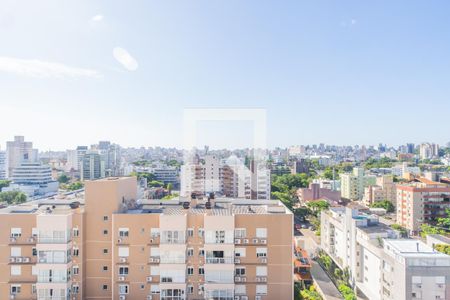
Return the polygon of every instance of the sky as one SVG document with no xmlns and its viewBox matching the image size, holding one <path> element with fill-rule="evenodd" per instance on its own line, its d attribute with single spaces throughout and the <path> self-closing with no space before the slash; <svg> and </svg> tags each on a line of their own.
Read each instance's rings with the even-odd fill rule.
<svg viewBox="0 0 450 300">
<path fill-rule="evenodd" d="M 126 146 L 182 146 L 185 109 L 264 109 L 267 117 L 267 143 L 269 147 L 321 143 L 341 145 L 370 145 L 382 142 L 396 145 L 412 142 L 432 141 L 443 144 L 450 140 L 446 124 L 450 111 L 450 1 L 268 1 L 264 0 L 114 1 L 18 1 L 0 0 L 0 144 L 2 148 L 15 135 L 23 135 L 41 150 L 63 150 L 107 140 Z M 198 147 L 208 143 L 212 148 L 234 148 L 250 146 L 254 133 L 249 120 L 233 121 L 216 121 L 198 122 Z"/>
</svg>

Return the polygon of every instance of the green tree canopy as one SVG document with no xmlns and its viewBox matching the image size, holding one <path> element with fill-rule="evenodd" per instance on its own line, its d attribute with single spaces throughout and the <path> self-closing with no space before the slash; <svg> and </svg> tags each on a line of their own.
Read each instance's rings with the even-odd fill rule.
<svg viewBox="0 0 450 300">
<path fill-rule="evenodd" d="M 64 184 L 69 182 L 70 180 L 70 178 L 65 174 L 60 174 L 62 175 L 58 176 L 58 182 Z"/>
<path fill-rule="evenodd" d="M 27 195 L 20 191 L 8 191 L 6 192 L 0 192 L 0 202 L 5 202 L 9 204 L 19 204 L 27 201 Z"/>
<path fill-rule="evenodd" d="M 395 207 L 391 202 L 387 200 L 385 200 L 381 201 L 375 202 L 369 206 L 372 208 L 382 208 L 386 209 L 387 212 L 394 212 L 395 208 Z"/>
</svg>

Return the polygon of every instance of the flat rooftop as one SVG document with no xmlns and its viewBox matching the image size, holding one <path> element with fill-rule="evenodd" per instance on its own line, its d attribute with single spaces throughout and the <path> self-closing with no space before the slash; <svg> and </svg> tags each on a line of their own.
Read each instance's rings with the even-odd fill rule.
<svg viewBox="0 0 450 300">
<path fill-rule="evenodd" d="M 141 200 L 139 206 L 135 209 L 130 209 L 124 212 L 127 214 L 154 214 L 177 215 L 183 215 L 187 213 L 194 214 L 202 214 L 223 216 L 232 215 L 252 215 L 257 214 L 261 215 L 268 214 L 291 214 L 291 211 L 284 206 L 279 200 L 254 200 L 234 199 L 222 198 L 211 201 L 211 208 L 207 208 L 206 201 L 197 201 L 197 203 L 188 201 L 174 200 Z M 189 203 L 189 206 L 183 207 L 184 203 Z"/>
<path fill-rule="evenodd" d="M 411 239 L 385 239 L 384 241 L 385 247 L 392 251 L 396 254 L 406 258 L 423 257 L 441 258 L 445 258 L 450 260 L 450 256 L 444 254 L 434 250 L 429 246 L 419 240 Z"/>
</svg>

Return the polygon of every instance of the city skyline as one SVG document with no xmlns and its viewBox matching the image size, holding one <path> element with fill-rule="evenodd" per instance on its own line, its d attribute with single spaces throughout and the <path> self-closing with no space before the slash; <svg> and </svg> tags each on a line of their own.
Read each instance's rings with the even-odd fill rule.
<svg viewBox="0 0 450 300">
<path fill-rule="evenodd" d="M 5 1 L 0 16 L 0 32 L 3 38 L 0 59 L 1 102 L 0 137 L 2 144 L 15 134 L 25 135 L 40 148 L 61 150 L 107 138 L 119 144 L 138 147 L 142 145 L 180 146 L 181 140 L 183 111 L 187 108 L 262 108 L 267 110 L 268 145 L 272 147 L 299 144 L 377 144 L 382 141 L 388 144 L 431 141 L 443 144 L 448 142 L 446 137 L 441 136 L 434 122 L 424 122 L 425 117 L 432 114 L 434 120 L 444 120 L 450 108 L 448 83 L 449 73 L 450 28 L 446 14 L 450 5 L 442 1 L 433 4 L 383 1 L 364 5 L 355 1 L 343 3 L 314 3 L 287 1 L 282 6 L 253 1 L 217 3 L 202 1 L 194 3 L 154 2 L 123 7 L 113 2 L 63 4 L 51 1 L 31 3 L 26 11 L 15 1 Z M 250 133 L 242 126 L 214 124 L 216 134 L 208 144 L 221 146 L 245 147 Z M 240 133 L 240 137 L 227 138 L 229 132 Z M 39 12 L 42 16 L 36 20 L 34 12 Z"/>
</svg>

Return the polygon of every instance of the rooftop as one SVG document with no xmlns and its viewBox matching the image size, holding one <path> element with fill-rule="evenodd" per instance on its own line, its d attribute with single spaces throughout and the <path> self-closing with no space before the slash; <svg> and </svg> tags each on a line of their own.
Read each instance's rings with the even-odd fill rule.
<svg viewBox="0 0 450 300">
<path fill-rule="evenodd" d="M 385 239 L 385 248 L 393 252 L 397 255 L 407 258 L 422 257 L 426 256 L 436 258 L 445 258 L 450 260 L 450 256 L 441 253 L 434 250 L 429 246 L 419 240 L 411 239 Z"/>
</svg>

